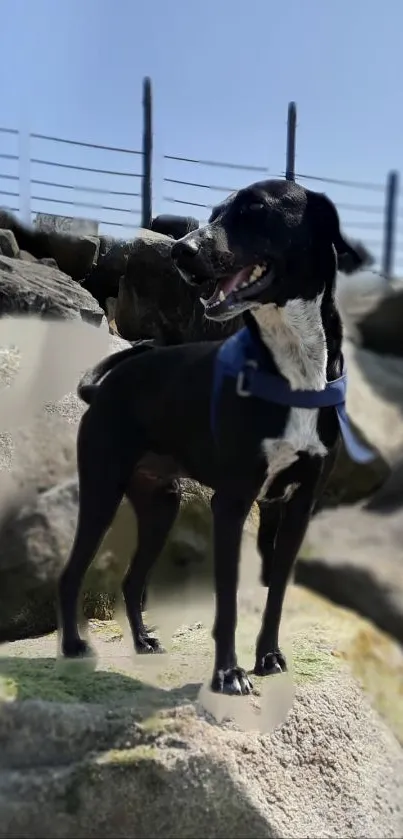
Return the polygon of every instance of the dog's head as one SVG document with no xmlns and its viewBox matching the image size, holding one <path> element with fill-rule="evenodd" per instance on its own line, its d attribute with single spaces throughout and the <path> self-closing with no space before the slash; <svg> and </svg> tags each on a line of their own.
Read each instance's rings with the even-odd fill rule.
<svg viewBox="0 0 403 839">
<path fill-rule="evenodd" d="M 175 243 L 172 249 L 172 256 L 184 279 L 194 286 L 215 288 L 207 300 L 201 297 L 207 318 L 223 321 L 245 312 L 271 303 L 281 307 L 293 299 L 311 300 L 324 292 L 326 286 L 333 286 L 337 268 L 337 259 L 347 256 L 357 269 L 362 263 L 361 254 L 341 234 L 338 214 L 334 205 L 325 195 L 313 192 L 293 182 L 278 180 L 271 180 L 256 183 L 231 195 L 213 210 L 207 225 L 186 235 Z"/>
</svg>

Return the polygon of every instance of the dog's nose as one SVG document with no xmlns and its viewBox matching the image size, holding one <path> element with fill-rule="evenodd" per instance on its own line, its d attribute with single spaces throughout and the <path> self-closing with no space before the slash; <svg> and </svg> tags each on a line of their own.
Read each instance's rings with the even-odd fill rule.
<svg viewBox="0 0 403 839">
<path fill-rule="evenodd" d="M 177 265 L 185 267 L 199 254 L 200 244 L 194 237 L 190 238 L 184 237 L 184 238 L 176 241 L 172 248 L 171 253 L 172 258 Z"/>
</svg>

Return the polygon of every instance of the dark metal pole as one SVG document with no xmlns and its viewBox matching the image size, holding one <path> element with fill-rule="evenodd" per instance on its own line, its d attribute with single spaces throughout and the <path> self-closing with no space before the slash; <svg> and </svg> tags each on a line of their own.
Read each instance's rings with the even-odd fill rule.
<svg viewBox="0 0 403 839">
<path fill-rule="evenodd" d="M 397 204 L 399 184 L 399 176 L 397 171 L 391 171 L 388 175 L 386 190 L 385 223 L 384 232 L 384 241 L 382 265 L 382 270 L 385 277 L 389 280 L 392 278 L 393 272 L 395 234 L 397 211 Z"/>
<path fill-rule="evenodd" d="M 153 139 L 152 132 L 152 97 L 151 78 L 145 77 L 143 83 L 143 163 L 142 186 L 142 227 L 150 229 L 152 220 L 152 143 Z"/>
<path fill-rule="evenodd" d="M 294 181 L 295 179 L 295 167 L 296 145 L 296 134 L 297 112 L 296 102 L 290 102 L 288 106 L 287 133 L 286 165 L 286 179 Z"/>
</svg>

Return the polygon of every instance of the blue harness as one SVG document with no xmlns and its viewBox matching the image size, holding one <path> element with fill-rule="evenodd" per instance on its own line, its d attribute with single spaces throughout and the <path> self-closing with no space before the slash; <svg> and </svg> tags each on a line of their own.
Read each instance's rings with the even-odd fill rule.
<svg viewBox="0 0 403 839">
<path fill-rule="evenodd" d="M 279 376 L 264 371 L 264 360 L 261 349 L 251 334 L 248 328 L 244 328 L 224 342 L 218 351 L 215 364 L 211 409 L 211 423 L 214 436 L 217 440 L 217 414 L 219 398 L 224 377 L 228 376 L 236 379 L 236 394 L 241 397 L 253 397 L 269 402 L 291 407 L 313 409 L 334 406 L 336 411 L 342 437 L 349 456 L 356 462 L 362 464 L 367 463 L 374 459 L 375 454 L 359 441 L 353 431 L 345 407 L 347 383 L 347 375 L 344 365 L 341 377 L 328 383 L 322 391 L 291 390 L 286 380 Z"/>
</svg>

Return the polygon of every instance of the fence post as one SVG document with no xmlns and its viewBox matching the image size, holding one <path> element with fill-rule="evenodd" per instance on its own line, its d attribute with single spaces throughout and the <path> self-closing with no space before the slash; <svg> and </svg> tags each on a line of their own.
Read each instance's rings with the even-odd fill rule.
<svg viewBox="0 0 403 839">
<path fill-rule="evenodd" d="M 152 96 L 151 79 L 147 76 L 143 81 L 143 155 L 142 192 L 142 227 L 150 229 L 152 220 L 152 145 L 153 141 L 152 130 Z"/>
<path fill-rule="evenodd" d="M 397 171 L 391 171 L 388 175 L 386 189 L 385 221 L 384 230 L 384 240 L 382 266 L 382 271 L 387 280 L 391 280 L 393 273 L 394 252 L 396 220 L 397 214 L 397 205 L 399 182 L 399 176 Z"/>
<path fill-rule="evenodd" d="M 295 181 L 295 167 L 296 145 L 296 133 L 297 111 L 296 102 L 290 102 L 288 106 L 287 133 L 286 165 L 285 176 L 287 180 Z"/>
</svg>

